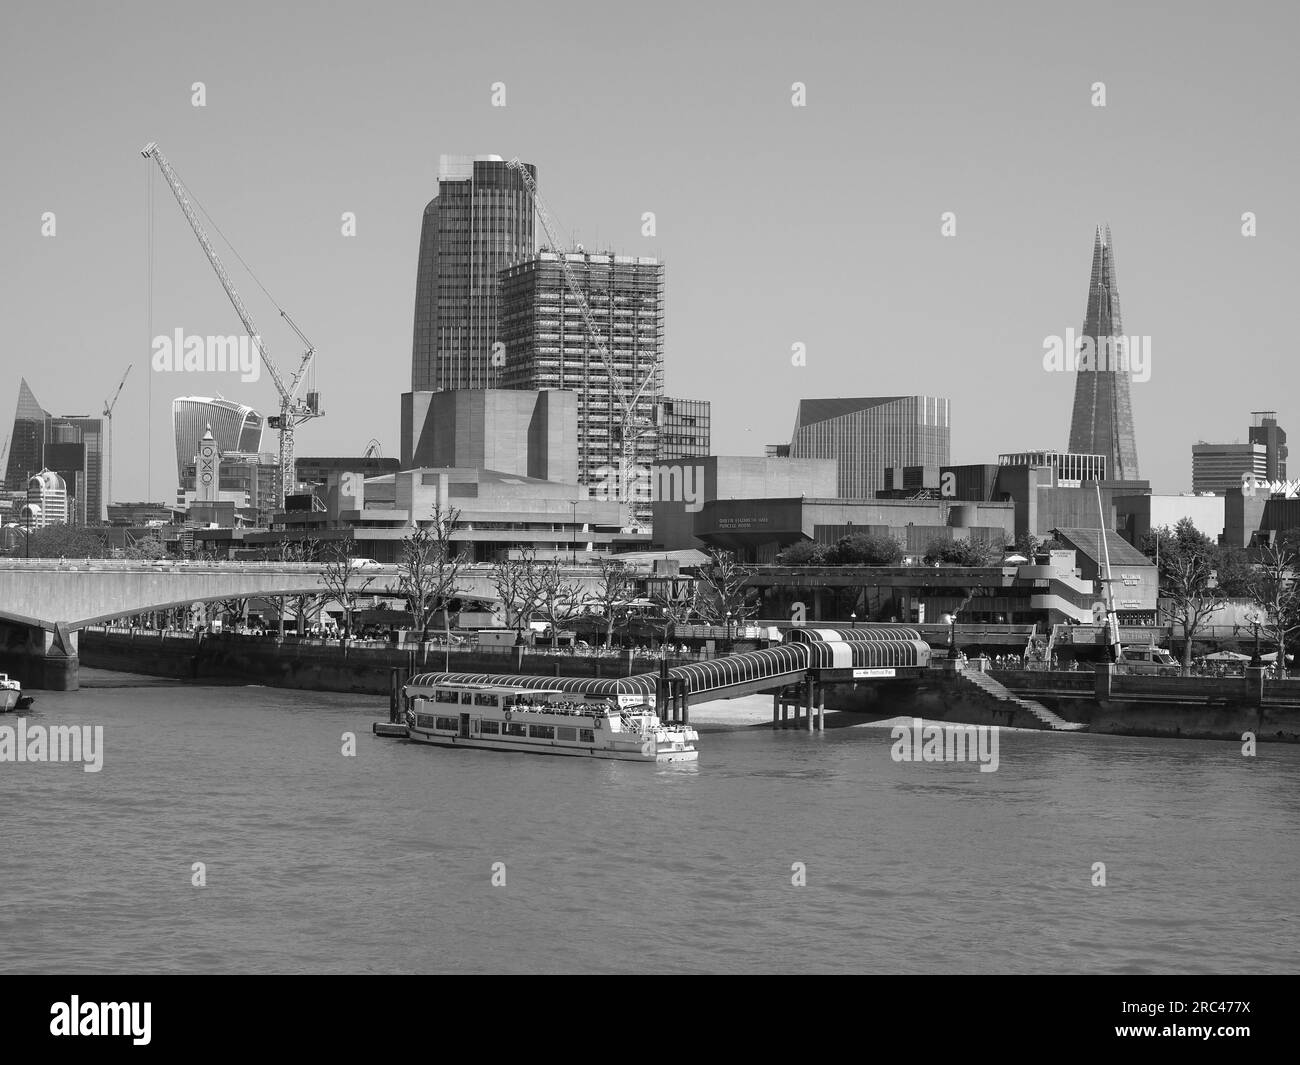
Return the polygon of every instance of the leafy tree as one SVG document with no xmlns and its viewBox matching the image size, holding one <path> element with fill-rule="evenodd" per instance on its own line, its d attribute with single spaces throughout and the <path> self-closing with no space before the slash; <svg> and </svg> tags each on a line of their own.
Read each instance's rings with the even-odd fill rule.
<svg viewBox="0 0 1300 1065">
<path fill-rule="evenodd" d="M 855 534 L 839 539 L 830 553 L 830 558 L 834 563 L 844 565 L 894 565 L 899 563 L 903 556 L 903 545 L 892 537 L 869 534 Z"/>
<path fill-rule="evenodd" d="M 107 530 L 101 526 L 85 526 L 53 525 L 38 529 L 33 528 L 28 535 L 29 545 L 23 545 L 20 540 L 14 555 L 20 556 L 29 555 L 33 558 L 107 558 Z"/>
<path fill-rule="evenodd" d="M 149 533 L 127 543 L 124 549 L 124 557 L 128 559 L 141 560 L 160 560 L 168 557 L 167 549 L 160 536 L 156 533 Z"/>
<path fill-rule="evenodd" d="M 977 567 L 994 565 L 1001 552 L 995 552 L 991 546 L 983 541 L 970 539 L 950 540 L 936 538 L 928 544 L 923 558 L 927 563 L 971 567 Z"/>
<path fill-rule="evenodd" d="M 1254 578 L 1255 570 L 1246 551 L 1231 545 L 1222 545 L 1215 549 L 1216 582 L 1226 596 L 1234 598 L 1254 597 L 1255 592 Z"/>
<path fill-rule="evenodd" d="M 783 565 L 821 565 L 827 563 L 830 552 L 827 546 L 814 541 L 800 541 L 789 546 L 776 555 L 776 563 Z"/>
</svg>

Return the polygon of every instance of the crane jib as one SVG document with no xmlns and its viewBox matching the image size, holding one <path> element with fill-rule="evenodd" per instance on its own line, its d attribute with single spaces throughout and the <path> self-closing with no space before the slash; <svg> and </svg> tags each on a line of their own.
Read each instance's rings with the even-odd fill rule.
<svg viewBox="0 0 1300 1065">
<path fill-rule="evenodd" d="M 287 312 L 277 307 L 280 313 L 306 347 L 296 372 L 287 386 L 269 355 L 249 312 L 224 266 L 197 214 L 191 197 L 175 170 L 154 141 L 141 150 L 141 155 L 156 162 L 250 338 L 256 338 L 255 346 L 280 398 L 280 415 L 267 419 L 280 434 L 280 480 L 279 503 L 283 509 L 285 496 L 294 482 L 294 426 L 310 419 L 322 416 L 318 392 L 309 390 L 305 401 L 297 399 L 297 393 L 314 358 L 315 348 Z"/>
</svg>

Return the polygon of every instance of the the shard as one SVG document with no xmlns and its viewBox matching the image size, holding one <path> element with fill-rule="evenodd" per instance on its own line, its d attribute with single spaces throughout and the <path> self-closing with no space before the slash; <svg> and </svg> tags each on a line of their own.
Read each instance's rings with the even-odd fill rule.
<svg viewBox="0 0 1300 1065">
<path fill-rule="evenodd" d="M 1069 443 L 1070 452 L 1106 456 L 1106 479 L 1114 481 L 1134 481 L 1140 479 L 1131 398 L 1131 379 L 1129 371 L 1114 360 L 1096 358 L 1078 370 Z M 1096 230 L 1090 284 L 1082 337 L 1091 338 L 1094 352 L 1114 350 L 1112 339 L 1124 336 L 1110 230 L 1099 226 Z"/>
</svg>

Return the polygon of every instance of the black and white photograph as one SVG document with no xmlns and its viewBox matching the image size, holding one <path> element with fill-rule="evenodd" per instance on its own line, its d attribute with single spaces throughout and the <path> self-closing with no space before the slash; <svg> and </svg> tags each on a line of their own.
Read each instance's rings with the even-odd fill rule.
<svg viewBox="0 0 1300 1065">
<path fill-rule="evenodd" d="M 43 1048 L 187 1047 L 237 996 L 309 995 L 302 977 L 325 976 L 385 1039 L 400 1040 L 418 991 L 353 981 L 362 976 L 869 976 L 881 1010 L 1002 993 L 1036 1025 L 1082 1047 L 1204 1043 L 1224 1054 L 1263 1048 L 1274 978 L 1300 970 L 1300 460 L 1288 461 L 1288 431 L 1300 431 L 1294 292 L 1300 284 L 1300 9 L 1282 2 L 619 2 L 7 0 L 0 18 L 0 288 L 8 337 L 0 363 L 0 972 L 36 998 L 13 1015 Z M 200 990 L 172 976 L 274 978 Z M 1057 985 L 976 984 L 973 978 L 1070 977 Z M 331 1009 L 293 1006 L 322 1039 Z"/>
</svg>

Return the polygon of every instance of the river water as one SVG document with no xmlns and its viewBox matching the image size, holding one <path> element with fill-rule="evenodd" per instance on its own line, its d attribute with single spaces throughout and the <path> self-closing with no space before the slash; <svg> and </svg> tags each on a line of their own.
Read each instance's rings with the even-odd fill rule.
<svg viewBox="0 0 1300 1065">
<path fill-rule="evenodd" d="M 502 971 L 693 972 L 1295 972 L 1300 944 L 1300 747 L 1266 744 L 1250 759 L 1237 743 L 1002 731 L 998 771 L 982 774 L 974 763 L 894 763 L 888 728 L 855 727 L 814 734 L 753 729 L 705 733 L 698 765 L 662 766 L 428 748 L 371 736 L 371 721 L 386 718 L 386 699 L 255 687 L 200 687 L 85 669 L 80 693 L 39 692 L 27 723 L 103 725 L 103 770 L 87 774 L 79 765 L 0 762 L 0 972 L 469 972 Z M 341 755 L 346 732 L 356 734 L 356 756 Z M 205 863 L 206 886 L 192 884 L 196 862 Z M 1096 862 L 1105 863 L 1106 886 L 1093 886 Z M 806 869 L 806 886 L 793 885 L 795 862 Z"/>
</svg>

